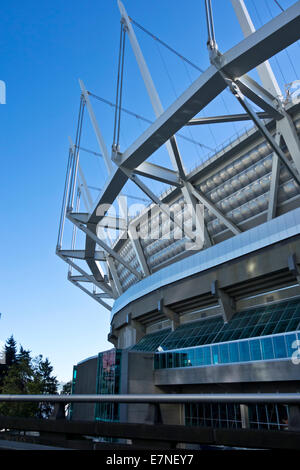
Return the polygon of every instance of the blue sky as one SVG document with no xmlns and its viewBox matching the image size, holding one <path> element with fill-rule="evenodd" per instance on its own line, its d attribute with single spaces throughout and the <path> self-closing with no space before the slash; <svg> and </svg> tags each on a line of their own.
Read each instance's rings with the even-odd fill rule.
<svg viewBox="0 0 300 470">
<path fill-rule="evenodd" d="M 7 105 L 0 105 L 1 198 L 0 203 L 2 218 L 0 237 L 1 262 L 0 277 L 0 341 L 13 334 L 17 342 L 32 350 L 33 355 L 42 354 L 50 359 L 60 380 L 70 380 L 74 363 L 113 346 L 106 340 L 109 329 L 109 313 L 66 280 L 66 266 L 55 254 L 57 232 L 68 148 L 68 134 L 74 138 L 80 92 L 77 78 L 82 78 L 88 89 L 113 102 L 115 96 L 120 20 L 116 0 L 44 0 L 40 3 L 36 0 L 12 0 L 1 4 L 0 27 L 1 60 L 0 65 L 0 79 L 5 81 L 7 88 Z M 125 5 L 131 17 L 204 69 L 209 65 L 206 47 L 206 30 L 203 1 L 191 0 L 184 2 L 177 0 L 125 0 Z M 182 63 L 137 30 L 138 36 L 164 105 L 169 105 L 197 75 L 191 68 L 187 73 Z M 152 120 L 153 114 L 130 49 L 127 43 L 124 92 L 124 106 Z M 225 51 L 243 38 L 229 0 L 215 0 L 215 24 L 218 43 L 221 50 Z M 220 129 L 193 131 L 193 138 L 212 148 L 239 129 L 231 124 Z M 266 1 L 273 15 L 281 13 L 273 0 L 248 0 L 247 4 L 256 26 L 271 18 Z M 292 68 L 289 56 L 281 54 L 272 62 L 280 84 L 299 78 L 299 61 Z M 93 102 L 109 148 L 113 123 L 112 110 Z M 121 139 L 123 149 L 144 128 L 144 124 L 124 118 Z M 225 92 L 224 98 L 211 105 L 210 114 L 225 114 L 227 109 L 238 113 L 238 107 Z M 205 152 L 200 153 L 194 148 L 189 152 L 188 165 L 192 166 L 205 157 Z M 99 150 L 86 122 L 86 141 L 90 148 Z M 299 56 L 299 45 L 290 47 L 290 57 Z M 98 186 L 104 185 L 100 170 L 94 177 Z M 285 8 L 296 2 L 287 0 L 281 0 L 281 5 Z"/>
</svg>

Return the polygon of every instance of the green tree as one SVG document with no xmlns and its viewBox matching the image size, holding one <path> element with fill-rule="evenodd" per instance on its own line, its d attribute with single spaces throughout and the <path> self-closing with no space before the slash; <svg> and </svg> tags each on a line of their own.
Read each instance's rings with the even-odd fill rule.
<svg viewBox="0 0 300 470">
<path fill-rule="evenodd" d="M 61 394 L 71 394 L 72 386 L 72 381 L 70 381 L 64 384 L 62 389 Z"/>
<path fill-rule="evenodd" d="M 31 364 L 31 358 L 26 358 L 21 359 L 10 366 L 4 379 L 1 392 L 4 394 L 35 394 L 39 393 L 39 385 L 35 378 L 34 371 Z M 29 417 L 37 416 L 39 409 L 39 403 L 30 403 L 18 402 L 14 403 L 4 402 L 0 404 L 0 414 L 8 416 Z"/>
<path fill-rule="evenodd" d="M 44 360 L 42 354 L 33 359 L 32 358 L 29 351 L 20 346 L 19 354 L 17 352 L 16 343 L 12 335 L 7 341 L 6 346 L 6 350 L 9 354 L 9 364 L 1 386 L 1 394 L 57 394 L 57 381 L 56 377 L 52 375 L 53 369 L 48 358 Z M 23 403 L 25 402 L 15 403 L 4 402 L 0 404 L 0 414 L 8 416 L 29 417 L 37 417 L 48 418 L 52 411 L 52 405 L 49 403 Z"/>
<path fill-rule="evenodd" d="M 53 369 L 50 362 L 47 357 L 44 361 L 42 355 L 39 355 L 34 361 L 35 380 L 41 394 L 58 394 L 57 390 L 58 382 L 56 377 L 52 375 Z M 40 403 L 39 408 L 39 416 L 45 418 L 49 417 L 52 411 L 53 407 L 50 403 Z"/>
<path fill-rule="evenodd" d="M 14 339 L 13 335 L 11 335 L 6 342 L 5 347 L 6 362 L 7 366 L 10 366 L 17 362 L 17 349 L 16 342 Z"/>
</svg>

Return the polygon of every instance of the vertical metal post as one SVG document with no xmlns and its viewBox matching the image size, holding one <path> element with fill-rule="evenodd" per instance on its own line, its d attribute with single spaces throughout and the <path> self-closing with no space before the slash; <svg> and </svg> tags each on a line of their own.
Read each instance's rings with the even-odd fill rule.
<svg viewBox="0 0 300 470">
<path fill-rule="evenodd" d="M 73 225 L 72 237 L 71 246 L 71 250 L 75 250 L 76 239 L 77 231 L 77 226 L 75 225 Z M 77 190 L 76 208 L 76 212 L 79 212 L 80 203 L 81 191 L 79 187 Z M 69 265 L 68 275 L 71 276 L 72 274 L 72 267 L 73 266 Z"/>
<path fill-rule="evenodd" d="M 277 154 L 274 151 L 272 159 L 272 169 L 270 185 L 268 210 L 267 219 L 268 221 L 276 217 L 277 199 L 278 190 L 280 173 L 280 160 Z M 279 146 L 280 142 L 280 134 L 276 133 L 275 140 Z"/>
<path fill-rule="evenodd" d="M 240 407 L 241 416 L 242 428 L 249 428 L 249 409 L 248 405 L 244 404 L 241 404 Z"/>
<path fill-rule="evenodd" d="M 67 203 L 68 198 L 69 194 L 70 176 L 71 173 L 72 161 L 73 154 L 71 149 L 69 149 L 69 153 L 67 165 L 66 176 L 64 190 L 62 205 L 61 212 L 59 227 L 57 245 L 57 251 L 61 248 L 64 229 L 65 220 Z"/>
<path fill-rule="evenodd" d="M 264 87 L 273 95 L 277 97 L 283 97 L 279 86 L 269 62 L 267 61 L 258 66 L 257 69 L 259 76 Z M 238 20 L 243 33 L 244 37 L 246 37 L 256 31 L 246 6 L 244 0 L 231 0 L 231 2 Z"/>
<path fill-rule="evenodd" d="M 92 208 L 93 203 L 90 191 L 89 191 L 85 178 L 84 174 L 81 167 L 80 163 L 78 163 L 78 165 L 79 177 L 84 190 L 83 197 L 85 194 L 86 208 L 88 212 L 90 212 Z M 73 150 L 73 152 L 75 151 L 75 147 L 71 137 L 69 137 L 69 141 L 71 146 Z M 78 151 L 80 150 L 79 148 Z"/>
<path fill-rule="evenodd" d="M 80 106 L 77 131 L 76 140 L 73 153 L 74 157 L 73 158 L 73 162 L 71 175 L 70 188 L 68 203 L 67 210 L 71 212 L 73 210 L 74 202 L 75 190 L 77 181 L 77 177 L 79 158 L 79 151 L 81 134 L 83 118 L 84 106 L 84 102 L 81 96 L 80 102 Z"/>
</svg>

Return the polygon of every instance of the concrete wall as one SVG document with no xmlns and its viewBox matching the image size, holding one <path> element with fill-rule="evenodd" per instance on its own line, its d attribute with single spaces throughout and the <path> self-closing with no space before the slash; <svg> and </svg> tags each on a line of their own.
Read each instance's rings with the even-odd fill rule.
<svg viewBox="0 0 300 470">
<path fill-rule="evenodd" d="M 136 394 L 150 394 L 163 393 L 161 388 L 156 386 L 154 382 L 154 354 L 145 352 L 133 351 L 124 351 L 122 357 L 121 388 L 121 393 Z M 153 423 L 155 419 L 155 406 L 146 404 L 134 404 L 130 405 L 121 405 L 120 412 L 120 420 L 124 422 L 139 423 Z M 182 418 L 181 407 L 178 405 L 168 405 L 161 405 L 161 411 L 163 423 L 168 424 L 182 424 Z"/>
<path fill-rule="evenodd" d="M 96 388 L 97 368 L 98 358 L 94 357 L 83 362 L 77 365 L 77 374 L 74 392 L 74 394 L 96 394 Z M 78 403 L 73 405 L 72 419 L 77 420 L 94 420 L 95 404 L 82 404 Z"/>
<path fill-rule="evenodd" d="M 300 365 L 294 365 L 290 359 L 282 360 L 249 362 L 241 364 L 216 365 L 205 367 L 192 367 L 155 370 L 154 377 L 154 381 L 156 386 L 198 384 L 224 384 L 224 386 L 231 383 L 243 382 L 247 383 L 252 382 L 269 382 L 292 381 L 300 381 Z"/>
</svg>

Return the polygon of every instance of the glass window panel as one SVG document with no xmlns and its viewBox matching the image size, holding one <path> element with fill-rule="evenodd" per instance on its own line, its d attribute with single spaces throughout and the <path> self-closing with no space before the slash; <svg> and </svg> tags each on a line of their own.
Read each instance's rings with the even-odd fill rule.
<svg viewBox="0 0 300 470">
<path fill-rule="evenodd" d="M 287 326 L 286 331 L 293 331 L 297 329 L 299 321 L 298 319 L 291 319 Z"/>
<path fill-rule="evenodd" d="M 195 357 L 194 361 L 196 366 L 200 366 L 204 364 L 204 353 L 203 348 L 199 347 L 201 348 L 195 349 Z"/>
<path fill-rule="evenodd" d="M 263 338 L 262 340 L 261 338 L 261 343 L 262 353 L 263 359 L 267 360 L 268 359 L 273 359 L 274 357 L 272 339 L 270 338 Z"/>
<path fill-rule="evenodd" d="M 250 350 L 250 354 L 251 360 L 255 361 L 256 360 L 261 360 L 262 358 L 260 346 L 260 341 L 258 340 L 251 340 L 253 341 L 249 341 Z"/>
<path fill-rule="evenodd" d="M 285 335 L 285 340 L 287 348 L 287 357 L 292 357 L 292 355 L 297 349 L 296 344 L 294 343 L 296 340 L 296 334 L 287 334 L 289 335 Z"/>
<path fill-rule="evenodd" d="M 239 362 L 239 351 L 238 344 L 236 343 L 230 343 L 229 346 L 230 362 Z"/>
<path fill-rule="evenodd" d="M 190 366 L 194 366 L 194 349 L 187 351 L 187 365 Z"/>
<path fill-rule="evenodd" d="M 250 360 L 250 356 L 249 345 L 248 341 L 243 341 L 239 343 L 239 349 L 240 361 L 243 362 L 248 361 Z"/>
<path fill-rule="evenodd" d="M 270 320 L 271 322 L 275 322 L 279 321 L 282 315 L 282 311 L 278 310 L 277 311 L 275 310 L 272 314 Z"/>
<path fill-rule="evenodd" d="M 264 330 L 265 326 L 266 325 L 256 325 L 253 329 L 251 334 L 251 338 L 252 337 L 260 336 Z"/>
<path fill-rule="evenodd" d="M 171 332 L 171 329 L 165 329 L 165 330 L 145 335 L 132 349 L 134 350 L 153 351 L 157 350 L 157 349 L 163 342 Z"/>
<path fill-rule="evenodd" d="M 174 354 L 174 363 L 173 367 L 177 368 L 181 366 L 180 364 L 181 354 L 182 353 L 176 352 Z"/>
<path fill-rule="evenodd" d="M 167 353 L 167 368 L 173 368 L 173 354 L 171 353 Z"/>
<path fill-rule="evenodd" d="M 220 344 L 219 348 L 220 356 L 220 362 L 223 363 L 229 363 L 229 351 L 228 344 Z"/>
<path fill-rule="evenodd" d="M 276 359 L 277 358 L 283 358 L 287 357 L 287 353 L 285 341 L 284 336 L 274 336 L 273 339 L 274 351 Z"/>
<path fill-rule="evenodd" d="M 210 365 L 212 360 L 211 357 L 211 347 L 205 347 L 203 348 L 204 360 L 204 365 Z"/>
<path fill-rule="evenodd" d="M 275 334 L 285 332 L 288 324 L 289 320 L 282 320 L 284 321 L 279 321 L 274 329 L 273 333 Z"/>
<path fill-rule="evenodd" d="M 234 330 L 230 339 L 231 340 L 237 340 L 239 339 L 242 332 L 242 330 L 236 330 L 235 332 Z"/>
<path fill-rule="evenodd" d="M 212 346 L 212 350 L 213 364 L 218 364 L 220 362 L 219 355 L 219 347 L 217 346 Z"/>
<path fill-rule="evenodd" d="M 269 335 L 273 333 L 276 326 L 276 323 L 268 323 L 263 330 L 261 334 L 264 335 Z"/>
</svg>

